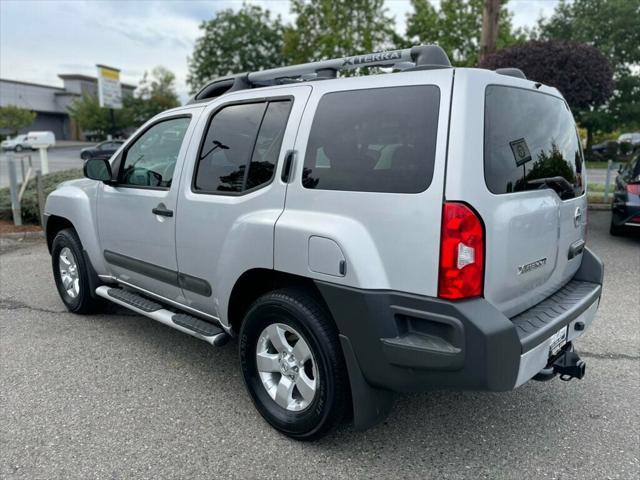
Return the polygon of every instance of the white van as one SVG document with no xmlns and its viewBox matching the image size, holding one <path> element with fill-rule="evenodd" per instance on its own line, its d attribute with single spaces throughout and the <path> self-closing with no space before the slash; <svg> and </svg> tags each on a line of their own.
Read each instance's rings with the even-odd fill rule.
<svg viewBox="0 0 640 480">
<path fill-rule="evenodd" d="M 35 149 L 43 147 L 49 147 L 54 146 L 56 142 L 54 133 L 50 131 L 42 131 L 38 132 L 29 132 L 27 136 L 27 141 L 30 146 Z"/>
<path fill-rule="evenodd" d="M 26 149 L 32 148 L 28 142 L 28 135 L 18 135 L 13 138 L 8 138 L 0 144 L 2 150 L 13 150 L 18 153 Z"/>
</svg>

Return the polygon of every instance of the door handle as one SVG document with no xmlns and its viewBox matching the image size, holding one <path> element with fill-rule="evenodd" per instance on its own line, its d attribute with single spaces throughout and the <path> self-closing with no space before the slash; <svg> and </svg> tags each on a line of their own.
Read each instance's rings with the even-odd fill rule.
<svg viewBox="0 0 640 480">
<path fill-rule="evenodd" d="M 173 211 L 169 209 L 167 209 L 165 205 L 161 202 L 159 205 L 152 209 L 152 213 L 156 215 L 167 217 L 173 217 Z"/>
<path fill-rule="evenodd" d="M 281 178 L 284 183 L 289 183 L 291 177 L 293 165 L 296 155 L 296 150 L 289 150 L 286 154 L 282 171 Z"/>
<path fill-rule="evenodd" d="M 580 254 L 584 251 L 585 244 L 584 240 L 581 239 L 571 244 L 569 250 L 568 255 L 568 259 L 570 260 L 574 258 Z"/>
</svg>

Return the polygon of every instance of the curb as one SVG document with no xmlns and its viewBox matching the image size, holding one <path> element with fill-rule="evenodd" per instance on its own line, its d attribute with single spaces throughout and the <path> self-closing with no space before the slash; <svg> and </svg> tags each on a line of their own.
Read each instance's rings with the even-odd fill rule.
<svg viewBox="0 0 640 480">
<path fill-rule="evenodd" d="M 611 204 L 607 203 L 589 203 L 588 206 L 588 210 L 599 211 L 607 211 L 611 210 Z"/>
<path fill-rule="evenodd" d="M 44 231 L 32 231 L 30 232 L 22 232 L 10 233 L 0 234 L 0 239 L 19 240 L 17 241 L 28 239 L 44 238 Z"/>
</svg>

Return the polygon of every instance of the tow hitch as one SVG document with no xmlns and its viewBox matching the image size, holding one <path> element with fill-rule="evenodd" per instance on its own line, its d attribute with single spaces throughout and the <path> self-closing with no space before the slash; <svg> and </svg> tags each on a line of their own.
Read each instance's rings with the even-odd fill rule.
<svg viewBox="0 0 640 480">
<path fill-rule="evenodd" d="M 552 363 L 554 374 L 560 374 L 560 379 L 564 381 L 569 381 L 573 378 L 581 379 L 585 376 L 586 364 L 578 355 L 575 351 L 565 351 L 563 354 Z"/>
<path fill-rule="evenodd" d="M 565 381 L 569 381 L 574 378 L 581 379 L 585 376 L 586 364 L 573 349 L 570 344 L 568 349 L 563 350 L 561 354 L 553 360 L 541 371 L 532 379 L 542 381 L 550 380 L 559 374 L 561 380 Z"/>
</svg>

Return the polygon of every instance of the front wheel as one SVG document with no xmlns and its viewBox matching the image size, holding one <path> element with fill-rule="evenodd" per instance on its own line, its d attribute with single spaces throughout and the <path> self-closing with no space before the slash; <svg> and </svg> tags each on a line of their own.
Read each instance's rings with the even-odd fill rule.
<svg viewBox="0 0 640 480">
<path fill-rule="evenodd" d="M 240 359 L 245 383 L 255 405 L 261 414 L 274 428 L 295 439 L 310 440 L 324 436 L 341 422 L 348 405 L 349 393 L 347 373 L 339 342 L 337 330 L 329 314 L 316 298 L 306 292 L 293 289 L 283 289 L 263 295 L 252 305 L 243 322 L 240 334 Z"/>
<path fill-rule="evenodd" d="M 52 244 L 52 265 L 55 282 L 60 296 L 67 309 L 74 313 L 89 313 L 95 311 L 102 305 L 101 301 L 92 297 L 90 290 L 89 272 L 86 261 L 83 256 L 81 243 L 75 231 L 70 228 L 60 231 L 55 237 Z"/>
<path fill-rule="evenodd" d="M 17 153 L 19 153 L 23 151 L 23 147 L 21 145 L 17 145 L 14 147 L 14 151 Z"/>
</svg>

